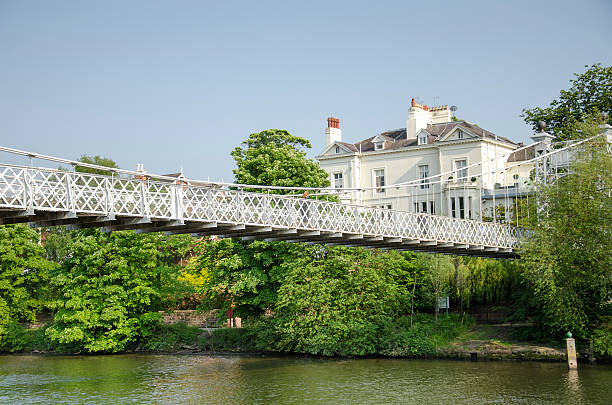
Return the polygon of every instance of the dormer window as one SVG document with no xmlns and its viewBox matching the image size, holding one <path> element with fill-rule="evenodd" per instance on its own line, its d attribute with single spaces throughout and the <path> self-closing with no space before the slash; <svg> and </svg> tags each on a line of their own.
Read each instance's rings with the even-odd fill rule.
<svg viewBox="0 0 612 405">
<path fill-rule="evenodd" d="M 382 150 L 384 147 L 384 142 L 377 142 L 373 145 L 375 145 L 375 150 Z"/>
<path fill-rule="evenodd" d="M 464 134 L 462 130 L 458 130 L 457 133 L 457 139 L 460 139 L 458 140 L 464 139 Z"/>
<path fill-rule="evenodd" d="M 336 146 L 335 149 L 335 153 L 338 154 L 340 153 L 340 149 L 339 146 Z"/>
<path fill-rule="evenodd" d="M 427 134 L 420 134 L 418 138 L 418 145 L 426 145 L 427 143 Z"/>
</svg>

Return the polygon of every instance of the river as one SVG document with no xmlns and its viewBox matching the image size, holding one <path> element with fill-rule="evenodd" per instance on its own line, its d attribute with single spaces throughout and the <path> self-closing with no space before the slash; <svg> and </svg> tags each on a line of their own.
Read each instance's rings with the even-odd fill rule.
<svg viewBox="0 0 612 405">
<path fill-rule="evenodd" d="M 435 404 L 515 403 L 554 404 L 612 404 L 612 366 L 581 366 L 577 372 L 571 372 L 561 363 L 511 362 L 478 362 L 435 360 L 386 359 L 359 359 L 337 360 L 285 357 L 182 355 L 129 355 L 98 356 L 0 356 L 0 404 L 104 404 L 137 403 L 181 404 L 204 403 L 243 404 L 293 403 L 376 404 L 400 403 Z"/>
</svg>

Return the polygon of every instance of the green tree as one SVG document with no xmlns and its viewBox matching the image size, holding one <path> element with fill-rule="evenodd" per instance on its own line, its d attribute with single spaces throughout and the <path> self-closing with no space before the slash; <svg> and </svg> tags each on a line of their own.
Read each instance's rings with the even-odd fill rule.
<svg viewBox="0 0 612 405">
<path fill-rule="evenodd" d="M 395 319 L 409 311 L 413 269 L 413 255 L 393 251 L 385 252 L 336 247 L 338 248 L 324 248 L 323 256 L 320 248 L 309 248 L 303 256 L 287 264 L 289 268 L 286 279 L 279 290 L 278 302 L 274 309 L 275 315 L 275 329 L 279 336 L 276 348 L 282 351 L 307 353 L 321 355 L 365 355 L 375 353 L 384 330 Z"/>
<path fill-rule="evenodd" d="M 603 112 L 612 113 L 612 67 L 607 67 L 600 64 L 595 64 L 591 66 L 586 65 L 587 70 L 580 74 L 575 74 L 576 78 L 571 80 L 570 89 L 561 91 L 558 99 L 553 100 L 548 107 L 525 108 L 521 117 L 536 130 L 540 121 L 546 122 L 548 131 L 555 136 L 557 140 L 563 140 L 574 139 L 579 132 L 580 124 L 590 117 Z M 608 119 L 608 123 L 612 125 L 612 115 Z M 587 134 L 582 134 L 583 139 Z"/>
<path fill-rule="evenodd" d="M 205 245 L 203 253 L 196 259 L 195 268 L 207 268 L 207 279 L 198 290 L 204 297 L 203 304 L 208 309 L 233 306 L 239 316 L 257 316 L 272 308 L 276 302 L 278 290 L 284 279 L 287 265 L 296 260 L 303 254 L 305 249 L 303 245 L 280 242 L 272 242 L 256 241 L 250 242 L 228 239 L 210 241 Z"/>
<path fill-rule="evenodd" d="M 550 337 L 560 337 L 569 330 L 579 338 L 588 339 L 595 328 L 602 323 L 603 317 L 611 312 L 612 286 L 612 257 L 610 249 L 612 243 L 612 158 L 607 149 L 608 145 L 604 137 L 598 137 L 595 141 L 585 146 L 585 150 L 579 153 L 572 166 L 571 175 L 565 176 L 555 184 L 540 187 L 538 191 L 538 222 L 530 238 L 522 247 L 521 256 L 525 263 L 524 276 L 532 288 L 540 326 Z M 591 122 L 577 127 L 586 137 L 598 135 L 601 130 L 596 123 Z"/>
<path fill-rule="evenodd" d="M 251 134 L 247 140 L 242 142 L 241 146 L 234 149 L 231 154 L 237 164 L 237 168 L 233 170 L 236 182 L 243 184 L 263 185 L 293 187 L 309 187 L 316 188 L 330 186 L 328 174 L 315 162 L 307 158 L 303 148 L 312 148 L 308 140 L 291 135 L 287 130 L 271 129 Z M 270 191 L 286 195 L 286 190 Z"/>
<path fill-rule="evenodd" d="M 34 321 L 37 314 L 45 304 L 44 292 L 49 279 L 49 271 L 53 268 L 53 264 L 44 258 L 44 250 L 39 244 L 39 236 L 37 232 L 23 225 L 0 226 L 0 339 L 4 333 L 6 325 L 11 322 L 28 321 Z"/>
<path fill-rule="evenodd" d="M 79 159 L 80 162 L 95 165 L 107 167 L 112 168 L 119 168 L 115 161 L 109 158 L 101 157 L 97 155 L 93 156 L 86 155 L 82 155 Z M 98 169 L 91 168 L 83 166 L 75 166 L 75 170 L 78 172 L 95 174 L 104 175 L 108 175 L 110 176 L 112 172 L 110 170 Z"/>
<path fill-rule="evenodd" d="M 207 281 L 199 289 L 205 297 L 204 307 L 234 306 L 240 316 L 253 316 L 261 314 L 275 304 L 278 290 L 285 275 L 285 265 L 296 259 L 304 250 L 303 245 L 280 242 L 223 240 L 208 242 L 201 257 L 196 260 L 194 267 L 201 269 L 206 268 Z M 284 130 L 268 130 L 254 133 L 231 153 L 238 167 L 234 171 L 236 183 L 292 187 L 329 187 L 328 175 L 317 163 L 307 158 L 302 148 L 311 148 L 309 141 L 292 135 Z M 285 194 L 285 189 L 270 192 Z"/>
<path fill-rule="evenodd" d="M 178 270 L 176 263 L 183 254 L 186 244 L 183 237 L 174 237 L 167 241 L 161 234 L 137 235 L 130 231 L 108 233 L 88 230 L 78 232 L 70 249 L 72 254 L 53 275 L 53 284 L 61 293 L 52 306 L 56 311 L 53 325 L 46 331 L 49 337 L 67 349 L 91 352 L 116 352 L 124 350 L 139 339 L 147 328 L 155 327 L 160 318 L 156 311 L 163 309 L 164 292 L 173 291 Z"/>
<path fill-rule="evenodd" d="M 455 272 L 455 267 L 450 256 L 438 254 L 419 254 L 417 257 L 417 265 L 425 270 L 426 276 L 433 295 L 433 300 L 432 304 L 434 308 L 435 317 L 437 321 L 438 307 L 438 298 L 450 294 L 451 282 Z"/>
</svg>

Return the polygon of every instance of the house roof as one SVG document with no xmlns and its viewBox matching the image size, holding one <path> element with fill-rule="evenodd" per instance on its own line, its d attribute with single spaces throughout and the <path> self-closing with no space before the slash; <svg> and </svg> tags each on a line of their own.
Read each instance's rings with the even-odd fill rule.
<svg viewBox="0 0 612 405">
<path fill-rule="evenodd" d="M 535 144 L 524 149 L 517 151 L 513 152 L 509 157 L 507 161 L 509 162 L 513 162 L 524 161 L 532 159 L 535 157 Z"/>
<path fill-rule="evenodd" d="M 463 129 L 479 137 L 495 140 L 511 144 L 516 147 L 516 143 L 504 137 L 498 136 L 491 132 L 482 128 L 475 124 L 465 121 L 453 121 L 448 123 L 430 124 L 424 129 L 429 134 L 428 139 L 428 144 L 432 144 L 438 141 L 458 127 Z M 417 139 L 407 139 L 406 128 L 392 130 L 383 132 L 378 135 L 385 138 L 385 150 L 396 150 L 409 147 L 418 146 Z M 341 143 L 349 148 L 348 144 L 354 147 L 350 150 L 366 152 L 375 150 L 373 142 L 374 136 L 353 144 Z"/>
</svg>

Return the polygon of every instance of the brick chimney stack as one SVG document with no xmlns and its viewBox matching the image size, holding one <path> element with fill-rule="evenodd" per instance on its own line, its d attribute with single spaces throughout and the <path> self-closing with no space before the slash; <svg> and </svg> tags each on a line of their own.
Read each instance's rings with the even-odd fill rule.
<svg viewBox="0 0 612 405">
<path fill-rule="evenodd" d="M 342 132 L 340 128 L 340 122 L 338 118 L 330 117 L 326 120 L 328 125 L 325 131 L 326 137 L 326 146 L 328 146 L 335 142 L 342 142 Z"/>
</svg>

